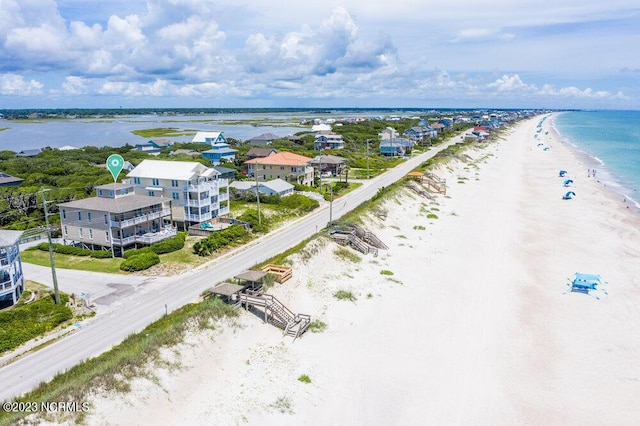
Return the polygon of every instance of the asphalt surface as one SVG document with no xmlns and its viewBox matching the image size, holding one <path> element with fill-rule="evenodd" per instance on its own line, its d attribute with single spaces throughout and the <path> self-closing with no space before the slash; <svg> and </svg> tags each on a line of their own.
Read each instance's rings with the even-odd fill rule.
<svg viewBox="0 0 640 426">
<path fill-rule="evenodd" d="M 51 380 L 55 375 L 72 367 L 80 362 L 105 352 L 128 336 L 139 331 L 165 314 L 165 308 L 170 312 L 186 304 L 196 301 L 201 293 L 215 284 L 228 279 L 296 245 L 326 226 L 329 220 L 329 206 L 325 206 L 287 226 L 279 229 L 200 268 L 180 276 L 160 279 L 153 279 L 76 271 L 58 270 L 60 288 L 77 293 L 91 285 L 102 289 L 109 284 L 119 284 L 132 287 L 133 291 L 122 291 L 125 287 L 116 288 L 115 297 L 120 299 L 120 303 L 110 303 L 109 308 L 84 324 L 68 336 L 35 352 L 29 353 L 0 369 L 0 400 L 8 400 L 28 392 L 42 382 Z M 379 188 L 391 185 L 423 162 L 462 139 L 459 137 L 410 159 L 400 165 L 376 178 L 365 182 L 361 187 L 335 200 L 332 207 L 332 217 L 336 220 L 376 194 Z M 43 270 L 32 269 L 46 282 L 50 281 Z M 107 291 L 104 296 L 115 293 Z M 29 267 L 24 269 L 26 277 Z"/>
</svg>

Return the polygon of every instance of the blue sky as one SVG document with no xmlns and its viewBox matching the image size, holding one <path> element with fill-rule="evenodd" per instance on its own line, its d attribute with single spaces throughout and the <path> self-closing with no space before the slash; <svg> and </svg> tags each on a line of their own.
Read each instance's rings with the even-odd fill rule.
<svg viewBox="0 0 640 426">
<path fill-rule="evenodd" d="M 286 0 L 111 0 L 107 2 L 80 0 L 0 0 L 0 108 L 117 107 L 458 107 L 640 109 L 640 8 L 627 0 L 517 0 L 405 0 L 394 2 L 375 0 L 308 0 L 297 2 Z"/>
</svg>

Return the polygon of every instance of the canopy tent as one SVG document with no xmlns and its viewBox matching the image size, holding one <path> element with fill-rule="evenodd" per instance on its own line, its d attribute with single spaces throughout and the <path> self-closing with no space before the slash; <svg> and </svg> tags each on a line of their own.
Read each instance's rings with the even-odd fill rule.
<svg viewBox="0 0 640 426">
<path fill-rule="evenodd" d="M 560 177 L 564 177 L 566 175 L 567 171 L 565 170 L 561 170 L 560 169 L 559 174 Z"/>
<path fill-rule="evenodd" d="M 563 199 L 568 200 L 574 198 L 576 196 L 575 192 L 571 191 L 568 191 L 563 197 Z"/>
<path fill-rule="evenodd" d="M 547 147 L 543 147 L 545 148 L 542 150 L 547 151 L 551 148 Z"/>
<path fill-rule="evenodd" d="M 565 187 L 569 187 L 574 181 L 570 179 L 566 179 L 563 184 Z"/>
<path fill-rule="evenodd" d="M 568 285 L 570 287 L 569 291 L 573 292 L 577 292 L 586 294 L 590 294 L 593 292 L 600 292 L 604 294 L 608 294 L 606 290 L 602 288 L 602 284 L 601 277 L 595 274 L 587 274 L 576 272 L 572 281 L 570 278 Z M 594 294 L 595 297 L 598 298 L 598 296 Z"/>
<path fill-rule="evenodd" d="M 543 146 L 543 143 L 538 143 L 537 146 Z"/>
</svg>

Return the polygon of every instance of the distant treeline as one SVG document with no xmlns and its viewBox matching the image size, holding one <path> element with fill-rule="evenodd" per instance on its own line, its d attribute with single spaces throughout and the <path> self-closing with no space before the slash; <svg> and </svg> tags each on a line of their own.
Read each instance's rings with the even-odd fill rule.
<svg viewBox="0 0 640 426">
<path fill-rule="evenodd" d="M 303 108 L 86 108 L 60 108 L 58 109 L 0 109 L 0 117 L 7 119 L 51 119 L 74 118 L 105 117 L 127 115 L 148 115 L 152 114 L 165 115 L 202 115 L 244 113 L 303 113 L 320 115 L 335 112 L 345 113 L 349 112 L 360 113 L 367 111 L 386 113 L 402 112 L 427 113 L 434 115 L 441 113 L 459 112 L 464 113 L 479 112 L 520 111 L 524 109 L 503 109 L 441 108 L 436 109 L 430 108 L 337 108 L 325 109 Z"/>
</svg>

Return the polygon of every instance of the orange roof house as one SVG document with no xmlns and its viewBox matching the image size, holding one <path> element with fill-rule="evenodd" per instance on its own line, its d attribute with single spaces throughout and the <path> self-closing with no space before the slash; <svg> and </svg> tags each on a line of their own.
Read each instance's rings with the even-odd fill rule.
<svg viewBox="0 0 640 426">
<path fill-rule="evenodd" d="M 308 164 L 314 159 L 290 152 L 280 152 L 269 156 L 261 158 L 256 158 L 245 161 L 248 175 L 253 177 L 257 174 L 258 180 L 265 181 L 273 179 L 282 179 L 288 182 L 301 184 L 310 186 L 313 185 L 314 175 L 314 168 Z"/>
</svg>

